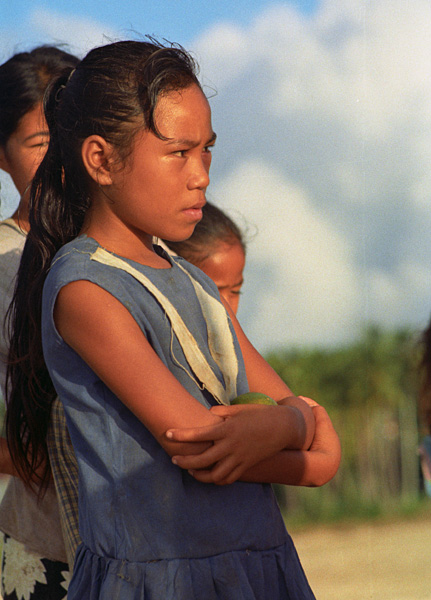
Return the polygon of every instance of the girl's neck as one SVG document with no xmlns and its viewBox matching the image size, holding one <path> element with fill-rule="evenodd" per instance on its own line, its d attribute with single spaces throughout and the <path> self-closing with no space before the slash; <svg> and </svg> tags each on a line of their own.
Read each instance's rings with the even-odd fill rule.
<svg viewBox="0 0 431 600">
<path fill-rule="evenodd" d="M 97 189 L 93 194 L 91 204 L 86 214 L 81 232 L 94 239 L 105 249 L 117 255 L 134 261 L 143 265 L 155 268 L 170 268 L 171 263 L 156 253 L 153 246 L 153 236 L 133 226 L 133 224 L 127 223 L 115 214 L 107 205 L 105 193 L 101 194 Z"/>
<path fill-rule="evenodd" d="M 171 267 L 171 263 L 167 260 L 155 252 L 153 244 L 153 237 L 146 234 L 141 234 L 128 230 L 128 235 L 125 236 L 123 231 L 110 232 L 108 233 L 98 227 L 91 226 L 82 228 L 81 233 L 96 240 L 106 250 L 124 258 L 131 260 L 140 264 L 154 268 L 165 269 Z"/>
</svg>

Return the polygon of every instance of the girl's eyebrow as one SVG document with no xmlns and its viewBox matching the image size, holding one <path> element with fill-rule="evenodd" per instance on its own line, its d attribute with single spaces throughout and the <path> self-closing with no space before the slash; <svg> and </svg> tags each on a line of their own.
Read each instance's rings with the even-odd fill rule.
<svg viewBox="0 0 431 600">
<path fill-rule="evenodd" d="M 172 138 L 167 141 L 167 145 L 172 145 L 176 144 L 183 145 L 187 146 L 191 148 L 195 147 L 199 145 L 199 142 L 196 142 L 196 140 L 191 140 L 184 138 L 174 139 Z M 206 146 L 211 144 L 215 142 L 217 137 L 217 133 L 213 132 L 210 138 L 206 143 Z"/>
<path fill-rule="evenodd" d="M 215 142 L 217 138 L 217 134 L 214 132 L 213 131 L 211 138 L 208 140 L 207 145 Z"/>
<path fill-rule="evenodd" d="M 36 137 L 42 137 L 49 136 L 49 131 L 41 131 L 32 134 L 25 138 L 24 141 L 25 142 L 32 139 Z"/>
<path fill-rule="evenodd" d="M 229 288 L 229 287 L 233 288 L 242 286 L 244 282 L 244 281 L 243 277 L 239 282 L 236 283 L 231 286 L 227 285 L 223 286 L 217 286 L 219 290 L 223 290 Z"/>
</svg>

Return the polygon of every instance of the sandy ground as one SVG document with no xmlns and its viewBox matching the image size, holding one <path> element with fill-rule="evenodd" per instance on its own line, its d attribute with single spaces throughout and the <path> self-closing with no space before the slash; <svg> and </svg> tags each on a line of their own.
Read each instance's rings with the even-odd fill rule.
<svg viewBox="0 0 431 600">
<path fill-rule="evenodd" d="M 387 524 L 362 524 L 355 526 L 346 526 L 292 533 L 300 558 L 317 600 L 431 600 L 431 517 L 426 519 L 398 522 Z"/>
</svg>

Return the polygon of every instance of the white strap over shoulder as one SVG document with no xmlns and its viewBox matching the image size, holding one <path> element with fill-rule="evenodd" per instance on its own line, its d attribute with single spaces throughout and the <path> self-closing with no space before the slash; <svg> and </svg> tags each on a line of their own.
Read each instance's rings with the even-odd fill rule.
<svg viewBox="0 0 431 600">
<path fill-rule="evenodd" d="M 238 363 L 226 312 L 222 304 L 209 295 L 191 275 L 182 267 L 176 263 L 189 277 L 195 289 L 207 327 L 210 352 L 223 374 L 225 381 L 226 389 L 218 379 L 208 363 L 198 344 L 174 306 L 146 276 L 123 260 L 113 255 L 102 248 L 98 248 L 91 256 L 91 260 L 122 270 L 128 273 L 143 285 L 157 300 L 164 309 L 191 369 L 198 380 L 212 395 L 218 403 L 228 405 L 236 395 L 236 384 L 238 369 Z"/>
<path fill-rule="evenodd" d="M 188 275 L 193 285 L 203 313 L 207 326 L 207 330 L 210 353 L 223 374 L 225 382 L 226 391 L 230 401 L 237 396 L 237 391 L 238 361 L 234 346 L 233 338 L 229 325 L 227 312 L 222 303 L 206 292 L 199 282 L 193 278 L 187 270 L 183 268 L 181 264 L 176 263 L 179 268 Z"/>
</svg>

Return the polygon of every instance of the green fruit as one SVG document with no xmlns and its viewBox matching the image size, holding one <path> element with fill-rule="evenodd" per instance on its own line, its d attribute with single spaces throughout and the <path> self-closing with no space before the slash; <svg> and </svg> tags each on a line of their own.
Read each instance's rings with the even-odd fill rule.
<svg viewBox="0 0 431 600">
<path fill-rule="evenodd" d="M 272 398 L 264 394 L 253 392 L 249 392 L 236 397 L 231 401 L 231 405 L 250 404 L 278 405 Z"/>
</svg>

